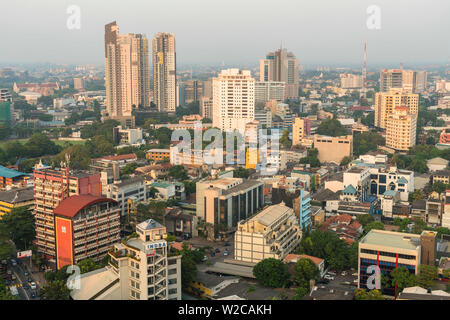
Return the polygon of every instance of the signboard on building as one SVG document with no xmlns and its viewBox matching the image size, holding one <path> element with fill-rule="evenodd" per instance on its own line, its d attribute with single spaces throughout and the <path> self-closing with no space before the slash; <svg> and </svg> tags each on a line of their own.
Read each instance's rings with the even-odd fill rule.
<svg viewBox="0 0 450 320">
<path fill-rule="evenodd" d="M 167 242 L 165 240 L 163 241 L 148 243 L 145 248 L 146 249 L 146 253 L 150 253 L 151 254 L 156 249 L 162 248 L 167 246 Z"/>
<path fill-rule="evenodd" d="M 28 251 L 22 251 L 17 253 L 17 258 L 20 258 L 18 259 L 22 258 L 31 257 L 32 255 L 32 251 L 30 250 L 26 250 Z"/>
</svg>

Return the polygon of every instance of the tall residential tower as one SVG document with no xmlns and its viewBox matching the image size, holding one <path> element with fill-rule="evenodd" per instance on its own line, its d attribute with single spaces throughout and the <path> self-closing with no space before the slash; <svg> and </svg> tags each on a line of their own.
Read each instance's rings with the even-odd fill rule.
<svg viewBox="0 0 450 320">
<path fill-rule="evenodd" d="M 119 119 L 132 116 L 132 110 L 140 106 L 146 107 L 150 105 L 150 84 L 149 61 L 149 52 L 148 39 L 143 34 L 134 34 L 120 35 L 116 21 L 105 25 L 105 66 L 106 88 L 106 102 L 107 116 L 110 118 Z"/>
<path fill-rule="evenodd" d="M 177 91 L 176 68 L 175 36 L 173 33 L 172 33 L 158 33 L 153 39 L 153 95 L 154 101 L 159 111 L 169 112 L 174 113 L 178 104 L 176 92 Z"/>
</svg>

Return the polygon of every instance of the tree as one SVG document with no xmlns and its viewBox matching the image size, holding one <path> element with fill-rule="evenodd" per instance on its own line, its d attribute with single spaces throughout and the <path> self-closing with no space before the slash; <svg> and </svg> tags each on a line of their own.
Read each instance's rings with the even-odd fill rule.
<svg viewBox="0 0 450 320">
<path fill-rule="evenodd" d="M 261 285 L 276 288 L 281 288 L 285 287 L 288 283 L 289 279 L 289 274 L 286 265 L 279 260 L 273 258 L 269 258 L 261 261 L 253 267 L 253 274 L 258 281 Z"/>
<path fill-rule="evenodd" d="M 393 288 L 396 284 L 397 286 L 397 292 L 401 292 L 404 288 L 411 287 L 415 285 L 415 279 L 414 275 L 410 273 L 408 269 L 405 267 L 394 268 L 390 273 L 390 275 L 392 280 L 391 284 Z"/>
<path fill-rule="evenodd" d="M 182 283 L 183 289 L 187 288 L 194 280 L 197 274 L 197 268 L 196 264 L 193 260 L 189 255 L 183 255 L 181 261 L 181 273 Z"/>
<path fill-rule="evenodd" d="M 432 185 L 432 190 L 440 194 L 445 192 L 450 186 L 443 183 L 444 182 L 438 181 Z"/>
<path fill-rule="evenodd" d="M 26 157 L 38 157 L 44 155 L 54 155 L 61 151 L 59 146 L 58 146 L 45 135 L 41 133 L 34 133 L 31 137 L 24 145 L 26 152 Z"/>
<path fill-rule="evenodd" d="M 5 235 L 1 234 L 0 235 L 0 261 L 4 260 L 8 260 L 9 258 L 13 256 L 13 247 L 11 243 Z"/>
<path fill-rule="evenodd" d="M 375 221 L 374 217 L 372 215 L 368 214 L 361 214 L 357 215 L 357 221 L 363 225 L 363 227 L 372 222 Z"/>
<path fill-rule="evenodd" d="M 320 272 L 314 262 L 309 259 L 305 258 L 301 258 L 296 264 L 294 268 L 294 275 L 296 283 L 301 287 L 307 288 L 307 290 L 310 290 L 310 280 L 315 280 L 316 282 L 319 278 Z"/>
<path fill-rule="evenodd" d="M 73 169 L 88 169 L 90 164 L 91 159 L 89 155 L 89 150 L 86 146 L 77 144 L 69 147 L 65 149 L 53 158 L 53 164 L 56 166 L 60 166 L 61 161 L 65 162 L 67 153 L 70 157 L 70 161 L 69 166 Z"/>
<path fill-rule="evenodd" d="M 53 282 L 48 282 L 46 285 L 41 288 L 41 294 L 40 298 L 43 300 L 70 300 L 70 291 L 66 284 L 66 282 L 61 280 L 57 280 Z"/>
<path fill-rule="evenodd" d="M 419 268 L 420 268 L 420 273 L 417 275 L 415 280 L 417 285 L 421 287 L 426 289 L 435 287 L 435 282 L 438 278 L 438 271 L 436 267 L 434 266 L 425 265 L 421 264 Z"/>
<path fill-rule="evenodd" d="M 309 290 L 307 288 L 303 287 L 300 287 L 296 289 L 296 294 L 293 299 L 296 300 L 301 300 L 303 297 L 307 295 Z"/>
<path fill-rule="evenodd" d="M 429 170 L 425 160 L 421 159 L 414 159 L 408 167 L 409 170 L 413 170 L 413 171 L 421 173 L 425 173 Z"/>
<path fill-rule="evenodd" d="M 330 136 L 334 137 L 347 135 L 347 131 L 341 124 L 338 120 L 334 119 L 327 119 L 320 124 L 317 130 L 318 135 L 323 135 Z"/>
<path fill-rule="evenodd" d="M 374 229 L 377 230 L 384 230 L 384 224 L 382 222 L 378 221 L 374 221 L 364 226 L 364 231 L 366 235 L 370 230 Z"/>
<path fill-rule="evenodd" d="M 385 139 L 375 131 L 368 131 L 360 133 L 354 136 L 353 147 L 353 152 L 355 156 L 358 156 L 367 153 L 367 152 L 377 150 L 378 146 L 381 146 L 385 144 Z"/>
<path fill-rule="evenodd" d="M 5 282 L 3 278 L 0 278 L 0 301 L 9 300 L 18 300 L 18 298 L 17 297 L 12 295 L 10 291 L 6 286 Z"/>
<path fill-rule="evenodd" d="M 280 137 L 280 142 L 283 147 L 283 148 L 288 149 L 292 147 L 292 142 L 289 138 L 289 132 L 288 130 L 284 130 L 281 139 Z"/>
<path fill-rule="evenodd" d="M 188 178 L 187 172 L 183 165 L 178 165 L 170 168 L 168 172 L 168 175 L 177 180 L 187 180 Z"/>
<path fill-rule="evenodd" d="M 354 293 L 354 299 L 357 300 L 385 300 L 384 296 L 382 294 L 379 290 L 375 289 L 368 292 L 364 289 L 358 288 L 360 289 L 356 289 Z"/>
<path fill-rule="evenodd" d="M 310 164 L 311 167 L 320 167 L 320 162 L 318 158 L 318 150 L 314 148 L 308 150 L 307 157 L 300 159 L 300 163 L 305 164 Z"/>
<path fill-rule="evenodd" d="M 19 208 L 14 208 L 8 213 L 4 215 L 0 221 L 0 228 L 4 234 L 7 234 L 11 240 L 16 244 L 17 249 L 22 250 L 28 249 L 32 244 L 32 242 L 35 238 L 35 220 L 33 214 L 29 211 L 27 207 L 17 207 Z"/>
<path fill-rule="evenodd" d="M 249 178 L 250 174 L 251 174 L 251 170 L 243 168 L 244 167 L 239 167 L 234 170 L 233 175 L 236 178 L 242 178 L 246 179 Z"/>
<path fill-rule="evenodd" d="M 103 267 L 92 260 L 94 259 L 90 258 L 88 258 L 83 260 L 78 263 L 78 266 L 80 269 L 81 274 L 87 273 L 101 268 Z"/>
<path fill-rule="evenodd" d="M 340 165 L 342 166 L 346 166 L 347 165 L 352 161 L 351 157 L 347 156 L 345 156 L 341 161 Z"/>
</svg>

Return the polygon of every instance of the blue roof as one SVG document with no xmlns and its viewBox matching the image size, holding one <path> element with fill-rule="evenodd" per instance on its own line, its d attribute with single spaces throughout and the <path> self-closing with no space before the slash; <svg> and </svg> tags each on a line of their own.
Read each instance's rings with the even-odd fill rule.
<svg viewBox="0 0 450 320">
<path fill-rule="evenodd" d="M 9 178 L 13 178 L 22 176 L 26 176 L 29 174 L 24 173 L 11 169 L 5 167 L 0 165 L 0 177 Z"/>
<path fill-rule="evenodd" d="M 344 194 L 356 194 L 357 192 L 355 188 L 350 184 L 350 185 L 346 187 L 343 191 Z"/>
<path fill-rule="evenodd" d="M 401 177 L 398 181 L 398 183 L 405 184 L 409 183 L 408 182 L 404 177 Z"/>
<path fill-rule="evenodd" d="M 386 196 L 390 196 L 394 197 L 396 193 L 396 191 L 392 190 L 386 190 L 384 194 L 382 195 Z"/>
</svg>

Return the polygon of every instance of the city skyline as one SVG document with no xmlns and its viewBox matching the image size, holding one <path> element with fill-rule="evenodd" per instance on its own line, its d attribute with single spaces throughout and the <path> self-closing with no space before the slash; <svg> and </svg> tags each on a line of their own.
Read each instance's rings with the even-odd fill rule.
<svg viewBox="0 0 450 320">
<path fill-rule="evenodd" d="M 103 38 L 103 26 L 111 21 L 117 21 L 123 33 L 143 33 L 150 39 L 159 32 L 173 32 L 177 39 L 177 64 L 215 64 L 257 63 L 263 53 L 279 48 L 281 43 L 299 59 L 300 66 L 320 63 L 340 65 L 362 65 L 364 41 L 367 40 L 368 66 L 379 64 L 395 64 L 448 63 L 450 55 L 450 47 L 443 41 L 434 41 L 444 37 L 450 26 L 448 21 L 441 18 L 450 12 L 450 4 L 440 0 L 432 7 L 417 1 L 408 1 L 408 19 L 398 18 L 397 14 L 405 11 L 406 0 L 393 3 L 381 1 L 377 4 L 381 11 L 381 29 L 369 30 L 365 23 L 370 15 L 365 11 L 372 4 L 368 1 L 349 1 L 344 5 L 326 1 L 316 4 L 292 3 L 286 0 L 279 1 L 278 7 L 289 9 L 272 12 L 266 1 L 249 1 L 239 5 L 239 10 L 234 10 L 238 5 L 237 1 L 212 4 L 208 1 L 198 0 L 188 6 L 176 0 L 159 3 L 157 8 L 148 3 L 138 3 L 134 0 L 129 1 L 125 7 L 112 0 L 105 7 L 103 0 L 93 3 L 82 0 L 75 3 L 81 10 L 81 30 L 70 30 L 65 26 L 69 15 L 66 10 L 71 3 L 64 1 L 56 3 L 43 0 L 37 4 L 27 0 L 4 5 L 5 16 L 0 23 L 0 30 L 14 30 L 14 34 L 6 32 L 2 35 L 3 43 L 10 43 L 4 49 L 0 58 L 0 63 L 26 63 L 49 62 L 75 64 L 102 64 Z M 16 19 L 10 20 L 19 13 L 27 18 L 27 26 L 18 23 Z M 153 15 L 142 14 L 136 15 L 134 9 L 139 5 L 139 12 L 151 12 L 156 10 L 162 13 Z M 182 14 L 168 14 L 175 5 Z M 30 56 L 28 49 L 32 47 L 40 48 Z M 411 42 L 421 44 L 411 47 Z M 252 45 L 247 45 L 250 38 Z M 270 16 L 270 24 L 266 22 Z"/>
</svg>

